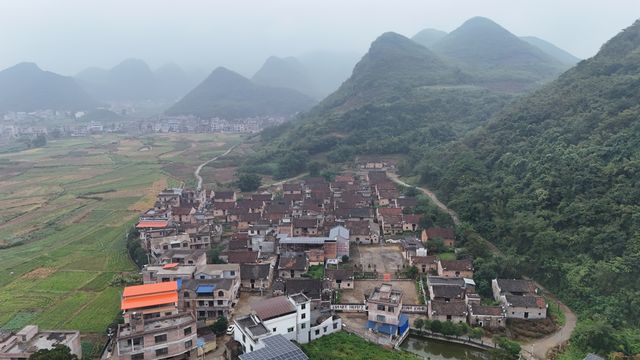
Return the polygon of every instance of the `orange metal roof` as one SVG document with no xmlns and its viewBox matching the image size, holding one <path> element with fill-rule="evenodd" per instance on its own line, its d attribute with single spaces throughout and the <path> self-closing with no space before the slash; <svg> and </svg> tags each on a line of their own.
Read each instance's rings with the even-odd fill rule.
<svg viewBox="0 0 640 360">
<path fill-rule="evenodd" d="M 177 281 L 172 281 L 170 282 L 164 282 L 151 284 L 139 285 L 125 287 L 123 294 L 123 297 L 137 296 L 142 295 L 152 295 L 165 292 L 177 292 Z"/>
<path fill-rule="evenodd" d="M 176 267 L 180 264 L 178 263 L 168 263 L 170 264 L 166 264 L 161 268 L 166 269 L 171 269 Z"/>
<path fill-rule="evenodd" d="M 138 223 L 136 227 L 139 228 L 162 228 L 167 227 L 168 223 L 168 221 L 164 220 L 143 220 Z"/>
<path fill-rule="evenodd" d="M 169 282 L 125 287 L 121 303 L 121 309 L 125 310 L 166 304 L 177 303 L 178 299 L 177 286 L 177 281 Z"/>
<path fill-rule="evenodd" d="M 168 304 L 173 304 L 178 302 L 178 296 L 177 292 L 173 293 L 166 293 L 154 295 L 147 295 L 138 297 L 128 298 L 123 298 L 121 304 L 121 310 L 125 310 L 159 305 Z"/>
</svg>

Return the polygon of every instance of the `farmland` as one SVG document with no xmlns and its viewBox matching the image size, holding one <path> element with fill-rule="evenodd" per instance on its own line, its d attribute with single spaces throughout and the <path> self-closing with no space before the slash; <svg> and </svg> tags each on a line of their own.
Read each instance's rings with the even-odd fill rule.
<svg viewBox="0 0 640 360">
<path fill-rule="evenodd" d="M 57 329 L 78 329 L 85 333 L 103 333 L 118 313 L 121 289 L 109 285 L 115 274 L 136 270 L 125 249 L 124 233 L 134 222 L 139 212 L 153 205 L 156 193 L 165 187 L 193 183 L 193 171 L 198 164 L 242 140 L 238 136 L 224 135 L 174 134 L 148 136 L 137 138 L 120 135 L 109 135 L 48 141 L 47 147 L 0 154 L 0 278 L 0 327 L 16 329 L 30 323 Z"/>
</svg>

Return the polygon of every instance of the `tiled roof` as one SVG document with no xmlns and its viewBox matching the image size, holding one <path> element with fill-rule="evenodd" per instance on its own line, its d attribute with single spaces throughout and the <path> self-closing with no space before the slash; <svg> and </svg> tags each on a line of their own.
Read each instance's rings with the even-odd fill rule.
<svg viewBox="0 0 640 360">
<path fill-rule="evenodd" d="M 252 305 L 253 310 L 255 311 L 257 316 L 263 321 L 291 313 L 296 311 L 295 306 L 290 302 L 286 296 L 279 296 L 260 301 Z"/>
<path fill-rule="evenodd" d="M 305 253 L 288 253 L 280 255 L 279 268 L 281 270 L 297 270 L 301 271 L 306 270 L 308 262 L 307 258 Z"/>
<path fill-rule="evenodd" d="M 458 299 L 463 300 L 465 292 L 462 288 L 456 286 L 442 285 L 433 285 L 431 288 L 434 297 L 439 298 Z"/>
<path fill-rule="evenodd" d="M 498 306 L 483 306 L 477 303 L 471 303 L 471 313 L 474 315 L 480 315 L 497 316 L 501 316 L 503 315 L 503 311 L 502 307 Z"/>
<path fill-rule="evenodd" d="M 235 250 L 227 252 L 228 259 L 227 263 L 236 263 L 240 264 L 247 263 L 256 263 L 258 258 L 258 251 L 239 250 Z"/>
<path fill-rule="evenodd" d="M 427 227 L 426 232 L 429 238 L 440 237 L 438 238 L 447 239 L 454 239 L 455 237 L 454 231 L 452 229 L 444 228 L 428 228 Z"/>
<path fill-rule="evenodd" d="M 498 286 L 502 292 L 511 293 L 535 293 L 535 286 L 533 282 L 529 280 L 515 279 L 497 279 Z"/>
<path fill-rule="evenodd" d="M 248 263 L 244 264 L 240 264 L 240 275 L 242 280 L 248 280 L 255 279 L 253 280 L 266 279 L 269 277 L 270 269 L 271 264 L 253 264 Z"/>
<path fill-rule="evenodd" d="M 443 269 L 449 271 L 473 271 L 473 261 L 469 259 L 464 259 L 462 260 L 440 260 Z"/>
<path fill-rule="evenodd" d="M 431 306 L 432 314 L 438 316 L 445 316 L 449 315 L 454 316 L 466 316 L 467 312 L 467 307 L 465 302 L 461 300 L 462 301 L 452 301 L 448 302 L 440 301 L 431 301 Z"/>
<path fill-rule="evenodd" d="M 507 303 L 509 303 L 511 306 L 518 307 L 537 308 L 542 309 L 546 307 L 546 303 L 543 297 L 537 296 L 528 295 L 522 296 L 506 294 L 508 295 L 505 295 Z"/>
</svg>

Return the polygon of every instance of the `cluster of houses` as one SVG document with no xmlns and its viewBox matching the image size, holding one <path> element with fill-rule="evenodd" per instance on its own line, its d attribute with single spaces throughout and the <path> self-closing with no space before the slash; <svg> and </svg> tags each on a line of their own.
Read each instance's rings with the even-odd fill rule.
<svg viewBox="0 0 640 360">
<path fill-rule="evenodd" d="M 278 195 L 266 192 L 246 194 L 241 198 L 233 191 L 200 191 L 178 188 L 162 190 L 158 195 L 154 207 L 142 213 L 136 226 L 141 246 L 148 254 L 148 264 L 142 268 L 142 284 L 124 288 L 120 305 L 123 317 L 102 357 L 108 359 L 189 358 L 199 356 L 216 348 L 216 337 L 209 328 L 223 316 L 233 323 L 232 337 L 224 347 L 227 358 L 254 359 L 307 358 L 291 341 L 305 343 L 342 329 L 342 319 L 335 313 L 351 306 L 367 313 L 368 330 L 393 336 L 405 333 L 409 326 L 408 313 L 425 312 L 430 319 L 467 323 L 488 328 L 504 327 L 507 318 L 537 319 L 546 317 L 546 304 L 531 281 L 495 279 L 493 285 L 495 305 L 485 305 L 475 291 L 473 262 L 469 260 L 445 260 L 428 253 L 424 245 L 437 240 L 447 247 L 455 247 L 455 235 L 450 228 L 421 228 L 419 216 L 410 214 L 417 205 L 416 198 L 403 196 L 383 171 L 374 162 L 365 176 L 339 175 L 331 183 L 322 178 L 311 178 L 283 185 Z M 426 276 L 426 305 L 403 304 L 403 291 L 393 287 L 393 279 L 386 279 L 358 304 L 333 304 L 335 292 L 356 287 L 356 269 L 340 264 L 348 260 L 353 244 L 374 244 L 406 232 L 414 234 L 400 240 L 404 261 Z M 26 328 L 13 337 L 0 335 L 0 347 L 31 341 L 39 329 Z M 253 304 L 247 313 L 236 313 L 241 291 L 266 296 Z M 310 276 L 312 266 L 323 267 L 323 277 Z M 72 333 L 65 335 L 74 352 L 78 350 Z M 208 252 L 214 248 L 216 258 L 208 257 Z"/>
</svg>

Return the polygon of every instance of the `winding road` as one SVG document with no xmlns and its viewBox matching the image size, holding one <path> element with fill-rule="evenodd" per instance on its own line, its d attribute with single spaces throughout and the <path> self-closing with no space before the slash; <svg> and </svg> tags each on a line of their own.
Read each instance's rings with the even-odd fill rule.
<svg viewBox="0 0 640 360">
<path fill-rule="evenodd" d="M 571 309 L 561 302 L 551 293 L 541 286 L 539 283 L 535 282 L 536 286 L 541 289 L 547 298 L 557 303 L 565 315 L 565 324 L 554 333 L 548 336 L 534 340 L 522 345 L 523 357 L 530 359 L 539 360 L 546 359 L 548 354 L 551 349 L 568 341 L 576 325 L 577 318 Z M 414 187 L 424 194 L 440 209 L 448 214 L 455 225 L 459 225 L 460 221 L 458 216 L 455 211 L 449 208 L 437 198 L 437 197 L 429 188 L 415 186 L 400 180 L 397 174 L 388 171 L 387 174 L 391 180 L 400 185 L 408 187 Z M 484 241 L 493 253 L 501 254 L 501 251 L 493 244 L 488 241 Z M 548 306 L 556 306 L 554 303 Z"/>
<path fill-rule="evenodd" d="M 229 154 L 238 144 L 236 144 L 227 149 L 225 152 L 210 159 L 199 165 L 195 171 L 194 174 L 197 180 L 197 189 L 199 192 L 202 188 L 202 186 L 203 180 L 200 174 L 201 171 L 203 167 L 212 162 L 216 160 Z"/>
</svg>

